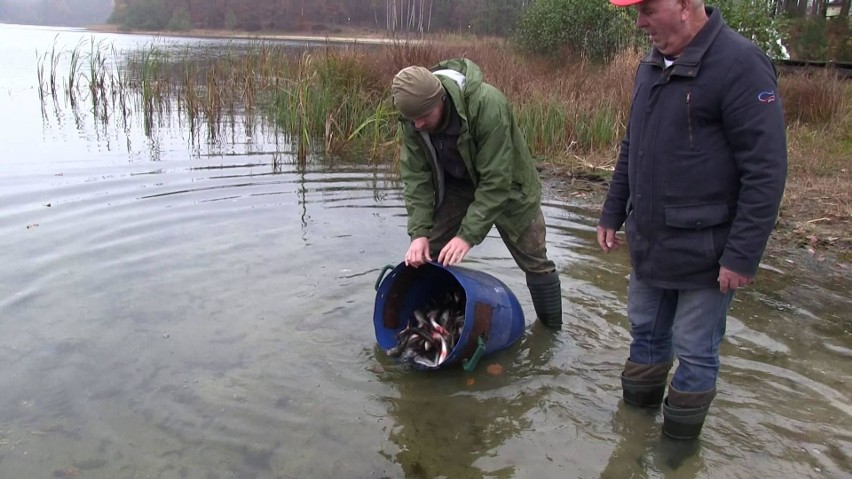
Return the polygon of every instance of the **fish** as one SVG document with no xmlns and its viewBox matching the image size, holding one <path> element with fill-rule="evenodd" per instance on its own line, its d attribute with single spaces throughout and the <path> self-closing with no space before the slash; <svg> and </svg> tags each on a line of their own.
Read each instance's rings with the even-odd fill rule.
<svg viewBox="0 0 852 479">
<path fill-rule="evenodd" d="M 465 318 L 465 296 L 463 290 L 457 289 L 441 294 L 427 300 L 419 307 L 413 310 L 406 326 L 397 333 L 397 343 L 385 352 L 390 356 L 396 358 L 400 361 L 431 369 L 437 368 L 444 363 L 456 346 L 464 326 Z"/>
</svg>

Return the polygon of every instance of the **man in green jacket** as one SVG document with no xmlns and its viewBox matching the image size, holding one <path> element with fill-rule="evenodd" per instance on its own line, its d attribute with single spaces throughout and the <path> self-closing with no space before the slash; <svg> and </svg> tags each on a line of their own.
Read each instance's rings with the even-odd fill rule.
<svg viewBox="0 0 852 479">
<path fill-rule="evenodd" d="M 445 266 L 459 264 L 474 245 L 481 243 L 494 224 L 519 267 L 524 271 L 537 316 L 544 325 L 557 330 L 562 326 L 561 287 L 555 265 L 546 255 L 545 225 L 540 206 L 541 184 L 527 144 L 514 119 L 511 105 L 499 90 L 485 82 L 478 66 L 467 59 L 452 59 L 440 63 L 430 70 L 415 65 L 398 71 L 392 82 L 393 101 L 402 116 L 400 120 L 402 131 L 401 170 L 411 243 L 405 256 L 406 265 L 418 267 L 434 257 Z"/>
</svg>

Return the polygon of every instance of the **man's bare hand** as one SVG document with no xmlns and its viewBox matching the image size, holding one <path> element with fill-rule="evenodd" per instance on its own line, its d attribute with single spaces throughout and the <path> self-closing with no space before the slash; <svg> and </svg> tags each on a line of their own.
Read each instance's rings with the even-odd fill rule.
<svg viewBox="0 0 852 479">
<path fill-rule="evenodd" d="M 428 238 L 424 237 L 420 237 L 413 240 L 412 241 L 406 254 L 404 260 L 407 266 L 419 267 L 425 263 L 432 260 L 430 255 Z"/>
<path fill-rule="evenodd" d="M 445 266 L 448 266 L 456 264 L 462 261 L 471 248 L 471 246 L 464 240 L 457 236 L 456 235 L 441 251 L 438 258 L 438 262 Z"/>
<path fill-rule="evenodd" d="M 753 278 L 745 276 L 721 266 L 718 278 L 719 286 L 720 291 L 724 294 L 731 290 L 735 290 L 747 286 L 753 282 Z"/>
<path fill-rule="evenodd" d="M 616 230 L 599 225 L 597 228 L 597 240 L 599 245 L 604 252 L 607 253 L 620 247 L 621 243 L 621 239 L 616 236 Z"/>
</svg>

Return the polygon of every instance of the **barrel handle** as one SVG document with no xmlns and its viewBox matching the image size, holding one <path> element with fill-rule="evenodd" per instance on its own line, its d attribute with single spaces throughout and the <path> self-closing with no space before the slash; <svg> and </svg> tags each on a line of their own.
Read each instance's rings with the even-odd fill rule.
<svg viewBox="0 0 852 479">
<path fill-rule="evenodd" d="M 388 264 L 384 266 L 384 267 L 380 273 L 375 284 L 375 290 L 378 291 L 380 285 L 384 278 L 384 277 L 388 270 L 392 270 L 396 267 L 393 265 Z"/>
<path fill-rule="evenodd" d="M 477 347 L 475 351 L 469 359 L 463 359 L 462 361 L 463 369 L 468 372 L 472 372 L 474 370 L 483 354 L 485 353 L 486 346 L 482 336 L 477 338 Z"/>
</svg>

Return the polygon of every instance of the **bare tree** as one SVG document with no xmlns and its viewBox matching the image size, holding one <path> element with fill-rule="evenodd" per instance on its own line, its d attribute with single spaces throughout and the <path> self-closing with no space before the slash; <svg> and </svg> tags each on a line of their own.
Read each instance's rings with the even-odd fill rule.
<svg viewBox="0 0 852 479">
<path fill-rule="evenodd" d="M 813 19 L 814 18 L 824 17 L 826 13 L 827 7 L 829 0 L 814 0 L 811 6 L 810 15 Z"/>
<path fill-rule="evenodd" d="M 850 14 L 850 4 L 852 4 L 852 0 L 841 0 L 840 11 L 840 17 L 843 18 L 848 18 Z"/>
</svg>

